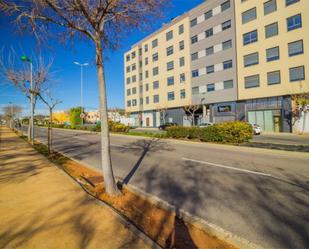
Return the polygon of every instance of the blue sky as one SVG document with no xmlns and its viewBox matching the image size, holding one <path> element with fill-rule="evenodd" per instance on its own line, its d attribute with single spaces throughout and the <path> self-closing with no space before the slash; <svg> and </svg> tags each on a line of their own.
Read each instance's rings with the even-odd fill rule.
<svg viewBox="0 0 309 249">
<path fill-rule="evenodd" d="M 51 48 L 42 51 L 42 55 L 54 59 L 52 71 L 56 82 L 55 93 L 64 102 L 56 108 L 59 110 L 65 110 L 80 105 L 80 68 L 72 63 L 73 61 L 88 62 L 90 65 L 84 69 L 84 106 L 88 109 L 96 109 L 98 105 L 97 78 L 96 71 L 94 64 L 94 50 L 90 45 L 84 42 L 75 42 L 73 46 L 65 46 L 54 40 Z M 123 62 L 123 55 L 125 51 L 129 50 L 131 46 L 154 31 L 161 27 L 162 23 L 166 23 L 172 18 L 182 14 L 204 1 L 202 0 L 171 0 L 171 7 L 164 10 L 164 17 L 151 25 L 149 30 L 142 32 L 137 30 L 132 32 L 129 37 L 123 37 L 121 47 L 116 51 L 108 51 L 108 56 L 105 67 L 106 73 L 108 103 L 109 107 L 124 107 L 124 100 L 123 79 L 124 75 Z M 15 33 L 13 25 L 7 25 L 6 20 L 0 18 L 0 49 L 7 49 L 11 47 L 18 51 L 33 52 L 36 42 L 32 36 L 21 36 Z M 28 112 L 28 106 L 25 97 L 15 89 L 7 84 L 0 78 L 0 108 L 10 102 L 23 106 L 25 114 Z M 46 107 L 42 103 L 38 103 L 37 109 L 37 113 L 46 112 Z"/>
</svg>

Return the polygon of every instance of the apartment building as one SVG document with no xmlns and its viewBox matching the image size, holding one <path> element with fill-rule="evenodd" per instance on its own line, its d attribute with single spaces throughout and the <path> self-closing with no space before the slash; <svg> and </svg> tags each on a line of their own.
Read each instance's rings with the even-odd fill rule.
<svg viewBox="0 0 309 249">
<path fill-rule="evenodd" d="M 202 114 L 198 113 L 196 123 L 200 120 L 204 122 L 213 122 L 234 121 L 236 118 L 236 104 L 237 96 L 236 53 L 235 30 L 234 5 L 233 1 L 227 0 L 218 0 L 214 1 L 206 1 L 201 4 L 189 12 L 190 20 L 191 55 L 192 85 L 192 104 L 202 106 Z"/>
<path fill-rule="evenodd" d="M 183 125 L 184 111 L 182 107 L 191 104 L 191 75 L 190 59 L 189 18 L 187 14 L 176 18 L 169 23 L 164 25 L 161 29 L 147 37 L 135 45 L 124 55 L 125 67 L 126 111 L 131 113 L 131 117 L 135 117 L 136 125 L 150 127 L 156 127 L 165 122 L 176 122 Z"/>
<path fill-rule="evenodd" d="M 191 125 L 188 119 L 191 115 L 184 106 L 199 106 L 195 113 L 195 124 L 202 122 L 221 122 L 233 120 L 242 120 L 261 125 L 264 131 L 289 132 L 293 130 L 292 110 L 293 106 L 292 95 L 309 92 L 309 82 L 305 77 L 309 69 L 308 54 L 306 48 L 309 44 L 309 0 L 207 0 L 186 13 L 174 19 L 160 29 L 133 46 L 124 56 L 125 66 L 125 73 L 126 109 L 136 121 L 136 125 L 149 127 L 156 127 L 165 122 L 175 122 L 181 125 Z M 309 119 L 306 128 L 309 132 Z"/>
<path fill-rule="evenodd" d="M 305 76 L 309 74 L 309 53 L 306 51 L 309 47 L 309 1 L 305 0 L 236 0 L 236 6 L 235 10 L 236 22 L 237 51 L 238 71 L 238 88 L 239 110 L 245 119 L 252 123 L 258 123 L 265 131 L 288 132 L 292 131 L 291 109 L 293 104 L 291 100 L 291 95 L 300 93 L 309 92 L 309 83 Z"/>
</svg>

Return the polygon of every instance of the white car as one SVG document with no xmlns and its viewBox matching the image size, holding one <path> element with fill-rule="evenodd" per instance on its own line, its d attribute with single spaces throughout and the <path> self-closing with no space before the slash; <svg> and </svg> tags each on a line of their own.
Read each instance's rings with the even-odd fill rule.
<svg viewBox="0 0 309 249">
<path fill-rule="evenodd" d="M 263 132 L 262 131 L 261 127 L 257 124 L 251 124 L 252 126 L 254 135 L 259 135 Z"/>
<path fill-rule="evenodd" d="M 213 125 L 213 123 L 200 123 L 198 126 L 198 127 L 203 128 L 208 127 Z"/>
</svg>

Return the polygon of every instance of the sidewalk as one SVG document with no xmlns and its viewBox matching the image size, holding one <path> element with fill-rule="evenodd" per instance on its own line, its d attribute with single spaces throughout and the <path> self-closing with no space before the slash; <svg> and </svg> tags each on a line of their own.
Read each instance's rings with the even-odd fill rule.
<svg viewBox="0 0 309 249">
<path fill-rule="evenodd" d="M 0 126 L 0 248 L 42 248 L 46 249 L 53 248 L 75 249 L 80 248 L 102 248 L 106 249 L 127 248 L 151 248 L 135 233 L 108 207 L 101 205 L 89 196 L 63 172 L 6 128 Z"/>
</svg>

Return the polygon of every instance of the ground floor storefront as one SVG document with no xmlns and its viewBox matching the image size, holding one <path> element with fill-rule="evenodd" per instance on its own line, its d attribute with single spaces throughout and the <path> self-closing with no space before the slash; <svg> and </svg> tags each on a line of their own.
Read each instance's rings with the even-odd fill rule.
<svg viewBox="0 0 309 249">
<path fill-rule="evenodd" d="M 292 101 L 290 96 L 281 96 L 277 97 L 265 98 L 230 102 L 218 103 L 197 106 L 199 108 L 192 108 L 182 107 L 167 109 L 145 111 L 137 113 L 132 113 L 130 117 L 134 118 L 135 122 L 134 126 L 139 127 L 158 127 L 163 124 L 168 123 L 176 123 L 182 126 L 187 126 L 198 125 L 202 123 L 219 123 L 237 120 L 260 125 L 263 131 L 268 132 L 285 132 L 289 133 L 294 132 L 299 132 L 304 127 L 304 132 L 309 132 L 309 115 L 304 115 L 296 122 L 294 122 L 292 111 Z"/>
</svg>

